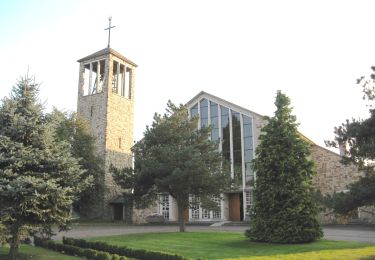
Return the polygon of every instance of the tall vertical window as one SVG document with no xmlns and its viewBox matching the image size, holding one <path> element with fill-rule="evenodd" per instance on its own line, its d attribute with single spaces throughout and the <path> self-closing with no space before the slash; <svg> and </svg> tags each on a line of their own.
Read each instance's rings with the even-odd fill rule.
<svg viewBox="0 0 375 260">
<path fill-rule="evenodd" d="M 222 152 L 223 156 L 226 161 L 226 166 L 230 168 L 230 133 L 229 114 L 229 109 L 223 106 L 220 106 L 221 112 L 221 126 L 222 146 Z"/>
<path fill-rule="evenodd" d="M 221 198 L 216 196 L 216 197 L 213 198 L 219 208 L 218 210 L 214 210 L 213 213 L 213 219 L 221 219 Z"/>
<path fill-rule="evenodd" d="M 240 117 L 240 113 L 233 111 L 232 112 L 232 127 L 233 147 L 233 158 L 234 174 L 234 178 L 237 180 L 242 180 L 242 159 L 241 138 L 241 128 Z"/>
<path fill-rule="evenodd" d="M 249 216 L 250 216 L 250 211 L 253 204 L 253 196 L 252 191 L 246 191 L 246 215 Z"/>
<path fill-rule="evenodd" d="M 202 99 L 200 102 L 200 117 L 201 127 L 208 127 L 208 100 L 206 99 Z"/>
<path fill-rule="evenodd" d="M 119 63 L 117 61 L 113 61 L 112 72 L 112 93 L 114 93 L 118 94 L 119 92 L 119 72 L 118 67 Z"/>
<path fill-rule="evenodd" d="M 124 65 L 116 61 L 113 61 L 112 80 L 112 92 L 129 99 L 131 98 L 131 84 L 132 70 Z"/>
<path fill-rule="evenodd" d="M 199 219 L 200 204 L 200 200 L 198 196 L 192 195 L 190 199 L 191 199 L 191 206 L 192 204 L 191 211 L 191 218 L 194 219 Z"/>
<path fill-rule="evenodd" d="M 161 213 L 166 220 L 169 220 L 169 195 L 167 194 L 164 194 L 160 195 L 160 205 Z"/>
<path fill-rule="evenodd" d="M 211 135 L 211 140 L 213 141 L 217 141 L 219 138 L 219 124 L 218 109 L 218 105 L 215 103 L 211 101 L 210 102 L 210 117 L 211 123 L 210 123 L 212 128 Z"/>
<path fill-rule="evenodd" d="M 84 65 L 83 78 L 83 95 L 91 95 L 103 92 L 104 73 L 105 67 L 105 60 L 100 60 L 102 61 L 95 61 Z"/>
<path fill-rule="evenodd" d="M 131 94 L 132 96 L 131 90 L 132 84 L 131 86 L 132 80 L 133 74 L 132 74 L 133 72 L 131 68 L 126 68 L 125 74 L 124 85 L 125 90 L 124 91 L 124 96 L 129 99 L 131 99 Z"/>
<path fill-rule="evenodd" d="M 252 124 L 252 120 L 251 118 L 244 115 L 243 116 L 243 134 L 244 154 L 245 174 L 247 178 L 253 179 L 253 172 L 251 168 L 251 162 L 253 158 L 253 141 Z"/>
</svg>

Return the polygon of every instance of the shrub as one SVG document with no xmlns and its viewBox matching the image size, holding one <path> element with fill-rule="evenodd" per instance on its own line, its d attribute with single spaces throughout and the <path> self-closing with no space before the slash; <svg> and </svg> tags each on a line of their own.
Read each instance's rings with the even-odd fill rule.
<svg viewBox="0 0 375 260">
<path fill-rule="evenodd" d="M 67 245 L 71 245 L 77 247 L 79 247 L 107 252 L 113 255 L 117 255 L 144 260 L 186 260 L 188 259 L 182 256 L 169 254 L 167 253 L 150 251 L 141 249 L 133 249 L 122 246 L 122 247 L 114 245 L 110 245 L 104 242 L 97 241 L 93 242 L 81 239 L 67 238 L 63 237 L 63 243 Z M 105 257 L 100 259 L 106 259 Z"/>
<path fill-rule="evenodd" d="M 77 256 L 82 257 L 93 260 L 127 260 L 128 258 L 124 256 L 120 256 L 115 254 L 111 254 L 107 252 L 103 252 L 89 248 L 83 248 L 73 245 L 66 243 L 74 241 L 72 239 L 63 237 L 63 244 L 55 243 L 54 241 L 47 239 L 43 239 L 38 237 L 34 237 L 34 242 L 35 246 L 37 246 L 49 249 L 60 252 L 65 254 Z M 77 241 L 76 240 L 77 244 L 86 245 L 86 241 L 81 239 Z"/>
</svg>

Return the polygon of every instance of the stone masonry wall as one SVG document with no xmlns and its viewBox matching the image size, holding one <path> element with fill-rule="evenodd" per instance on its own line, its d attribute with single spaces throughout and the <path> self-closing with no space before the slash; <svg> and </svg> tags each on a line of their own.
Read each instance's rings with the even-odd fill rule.
<svg viewBox="0 0 375 260">
<path fill-rule="evenodd" d="M 123 193 L 120 187 L 114 183 L 112 176 L 109 171 L 110 164 L 118 168 L 132 167 L 132 155 L 131 148 L 134 144 L 133 138 L 134 112 L 134 67 L 119 59 L 115 56 L 111 55 L 109 57 L 109 64 L 113 64 L 113 60 L 125 64 L 133 70 L 131 81 L 131 95 L 130 99 L 119 95 L 116 93 L 112 93 L 111 84 L 107 85 L 109 86 L 107 105 L 107 113 L 106 136 L 105 135 L 106 143 L 105 166 L 105 182 L 107 190 L 105 194 L 105 202 L 108 207 L 108 201 Z M 110 79 L 112 79 L 113 71 L 111 68 L 108 74 Z M 112 216 L 106 215 L 107 220 Z M 109 208 L 105 212 L 110 213 Z"/>
<path fill-rule="evenodd" d="M 344 165 L 340 162 L 341 156 L 335 153 L 317 145 L 311 145 L 311 157 L 315 163 L 317 174 L 313 179 L 313 183 L 316 188 L 320 190 L 323 195 L 332 194 L 336 192 L 341 192 L 347 190 L 347 186 L 351 183 L 357 181 L 362 174 L 354 165 Z M 344 223 L 348 221 L 348 219 L 337 219 L 334 215 L 327 212 L 321 212 L 320 217 L 321 223 L 325 224 L 340 223 Z"/>
<path fill-rule="evenodd" d="M 89 125 L 91 134 L 95 137 L 96 145 L 96 152 L 100 157 L 104 158 L 106 145 L 105 136 L 107 116 L 107 95 L 108 95 L 106 87 L 108 84 L 108 78 L 105 76 L 103 86 L 103 92 L 92 95 L 83 96 L 84 90 L 84 65 L 82 62 L 80 65 L 79 76 L 78 96 L 77 103 L 77 115 L 85 120 Z M 105 210 L 104 200 L 98 200 L 95 205 L 90 205 L 90 209 L 89 212 L 86 212 L 89 218 L 103 218 Z M 86 63 L 99 60 L 106 60 L 105 71 L 109 71 L 109 65 L 105 55 L 94 59 L 86 61 Z M 98 198 L 104 198 L 104 194 L 100 194 Z M 103 182 L 105 177 L 103 176 Z"/>
</svg>

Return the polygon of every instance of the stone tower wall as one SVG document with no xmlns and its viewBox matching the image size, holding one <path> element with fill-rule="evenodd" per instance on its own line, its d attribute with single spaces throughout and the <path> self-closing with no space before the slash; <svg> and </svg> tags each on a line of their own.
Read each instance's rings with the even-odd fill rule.
<svg viewBox="0 0 375 260">
<path fill-rule="evenodd" d="M 133 70 L 131 81 L 130 99 L 124 97 L 112 92 L 112 88 L 108 91 L 107 110 L 107 119 L 105 140 L 106 142 L 105 167 L 105 183 L 107 189 L 105 195 L 105 204 L 108 208 L 104 211 L 108 214 L 104 218 L 111 219 L 110 210 L 108 206 L 108 201 L 121 194 L 122 192 L 120 187 L 114 183 L 112 176 L 109 171 L 111 164 L 117 168 L 132 167 L 132 155 L 131 148 L 134 144 L 133 137 L 133 131 L 134 121 L 133 117 L 134 113 L 134 67 L 119 59 L 116 56 L 110 55 L 110 65 L 115 61 L 120 62 Z M 110 79 L 112 78 L 113 71 L 111 69 L 108 74 Z M 110 88 L 111 84 L 108 85 Z"/>
<path fill-rule="evenodd" d="M 115 197 L 122 193 L 121 189 L 114 182 L 112 176 L 109 171 L 111 164 L 117 168 L 132 167 L 132 157 L 131 148 L 133 145 L 134 89 L 134 66 L 122 60 L 111 54 L 106 55 L 98 56 L 92 59 L 86 60 L 80 64 L 78 94 L 77 114 L 88 122 L 92 134 L 96 140 L 96 151 L 98 155 L 104 159 L 105 169 L 105 175 L 103 176 L 104 184 L 104 194 L 102 194 L 103 200 L 97 202 L 90 213 L 90 217 L 97 218 L 112 219 L 112 213 L 108 202 Z M 105 66 L 102 92 L 96 94 L 83 96 L 84 78 L 84 64 L 99 60 L 105 60 Z M 133 71 L 131 81 L 131 98 L 129 99 L 112 92 L 112 80 L 113 69 L 111 69 L 114 61 L 124 64 Z"/>
</svg>

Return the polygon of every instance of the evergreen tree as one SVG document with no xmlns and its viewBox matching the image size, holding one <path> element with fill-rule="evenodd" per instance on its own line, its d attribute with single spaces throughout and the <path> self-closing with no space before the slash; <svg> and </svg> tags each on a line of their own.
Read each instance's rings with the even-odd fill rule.
<svg viewBox="0 0 375 260">
<path fill-rule="evenodd" d="M 358 181 L 348 185 L 348 192 L 341 192 L 328 195 L 323 199 L 323 203 L 329 208 L 333 209 L 334 212 L 341 215 L 349 215 L 357 211 L 358 207 L 367 206 L 373 206 L 375 203 L 375 111 L 374 107 L 375 93 L 375 67 L 372 67 L 372 74 L 368 77 L 363 76 L 356 81 L 363 89 L 364 94 L 363 99 L 368 102 L 369 110 L 369 117 L 365 119 L 356 119 L 348 120 L 340 126 L 334 128 L 335 140 L 325 142 L 329 146 L 338 148 L 340 145 L 344 152 L 342 163 L 345 165 L 352 164 L 358 167 L 358 170 L 363 172 L 364 174 Z"/>
<path fill-rule="evenodd" d="M 251 224 L 247 234 L 251 240 L 261 242 L 284 243 L 291 243 L 310 242 L 322 237 L 322 232 L 317 219 L 317 207 L 313 201 L 311 183 L 314 172 L 313 162 L 309 160 L 310 150 L 309 146 L 301 137 L 297 130 L 296 117 L 291 114 L 290 99 L 278 90 L 275 104 L 277 109 L 273 118 L 266 117 L 267 124 L 263 127 L 260 137 L 260 143 L 256 149 L 256 157 L 253 161 L 253 169 L 256 174 L 256 179 L 254 191 L 254 204 L 251 214 Z"/>
<path fill-rule="evenodd" d="M 104 164 L 103 159 L 96 154 L 95 139 L 90 133 L 87 122 L 77 116 L 76 113 L 69 113 L 60 111 L 55 108 L 47 116 L 48 121 L 56 132 L 55 136 L 57 141 L 64 141 L 69 143 L 72 156 L 79 159 L 80 167 L 86 171 L 82 176 L 82 178 L 92 178 L 92 184 L 90 189 L 84 189 L 79 195 L 79 199 L 74 204 L 74 209 L 79 213 L 81 217 L 101 217 L 102 211 L 97 209 L 98 201 L 103 201 L 104 191 Z"/>
<path fill-rule="evenodd" d="M 72 202 L 76 199 L 76 195 L 88 184 L 82 177 L 83 171 L 80 167 L 77 160 L 71 156 L 69 144 L 65 142 L 56 142 L 55 131 L 46 121 L 42 106 L 38 100 L 38 86 L 31 78 L 21 78 L 13 89 L 10 97 L 3 100 L 0 107 L 0 221 L 9 235 L 6 239 L 10 245 L 9 259 L 18 259 L 18 248 L 23 239 L 27 238 L 38 229 L 42 232 L 51 232 L 51 225 L 57 225 L 61 229 L 65 229 L 69 223 Z"/>
<path fill-rule="evenodd" d="M 197 129 L 198 123 L 198 118 L 189 118 L 187 107 L 182 105 L 178 107 L 169 101 L 167 111 L 163 116 L 156 113 L 151 127 L 147 127 L 142 140 L 136 143 L 133 149 L 135 156 L 134 172 L 130 169 L 118 170 L 112 169 L 117 183 L 126 189 L 134 189 L 134 197 L 137 205 L 145 207 L 157 200 L 157 196 L 161 193 L 168 193 L 177 201 L 180 231 L 185 232 L 185 223 L 184 214 L 194 203 L 189 200 L 189 196 L 198 196 L 205 209 L 214 208 L 214 196 L 219 197 L 224 190 L 229 188 L 230 174 L 222 170 L 222 157 L 218 149 L 217 143 L 211 142 L 209 138 L 210 128 Z"/>
</svg>

